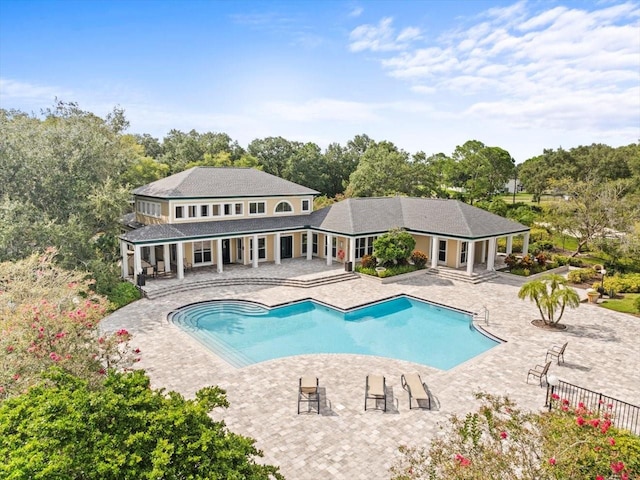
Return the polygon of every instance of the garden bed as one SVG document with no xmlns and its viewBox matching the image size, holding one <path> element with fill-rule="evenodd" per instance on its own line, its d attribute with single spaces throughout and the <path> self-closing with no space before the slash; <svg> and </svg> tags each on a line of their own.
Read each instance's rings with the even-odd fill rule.
<svg viewBox="0 0 640 480">
<path fill-rule="evenodd" d="M 424 275 L 428 269 L 424 268 L 413 271 L 405 273 L 383 277 L 381 277 L 363 272 L 355 271 L 361 278 L 374 281 L 381 284 L 385 284 L 399 282 L 399 281 L 418 276 Z"/>
</svg>

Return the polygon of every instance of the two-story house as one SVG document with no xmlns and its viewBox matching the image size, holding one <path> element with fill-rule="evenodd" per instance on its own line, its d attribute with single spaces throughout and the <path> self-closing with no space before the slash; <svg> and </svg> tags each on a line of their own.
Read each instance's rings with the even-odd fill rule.
<svg viewBox="0 0 640 480">
<path fill-rule="evenodd" d="M 370 198 L 351 198 L 313 212 L 313 201 L 316 191 L 255 169 L 245 168 L 196 167 L 134 189 L 135 212 L 125 222 L 130 230 L 121 235 L 122 277 L 131 277 L 143 272 L 174 272 L 182 279 L 186 269 L 215 265 L 217 272 L 222 272 L 226 264 L 241 264 L 257 268 L 261 262 L 279 262 L 289 258 L 324 258 L 329 266 L 334 262 L 355 264 L 362 256 L 373 252 L 373 242 L 377 237 L 393 228 L 403 228 L 415 237 L 417 249 L 427 253 L 432 268 L 442 265 L 454 268 L 465 268 L 468 275 L 472 274 L 474 264 L 486 264 L 487 270 L 493 270 L 497 238 L 506 237 L 509 254 L 514 236 L 523 234 L 526 253 L 530 228 L 456 200 L 398 197 Z"/>
</svg>

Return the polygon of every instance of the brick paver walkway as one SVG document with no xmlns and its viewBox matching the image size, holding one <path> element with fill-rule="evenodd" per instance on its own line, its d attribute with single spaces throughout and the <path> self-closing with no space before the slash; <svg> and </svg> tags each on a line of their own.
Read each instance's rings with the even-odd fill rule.
<svg viewBox="0 0 640 480">
<path fill-rule="evenodd" d="M 286 478 L 296 480 L 324 478 L 357 480 L 389 478 L 388 470 L 396 457 L 399 444 L 426 445 L 437 430 L 437 425 L 453 413 L 461 414 L 476 408 L 473 392 L 480 391 L 509 395 L 523 407 L 536 410 L 544 405 L 545 389 L 534 383 L 524 383 L 528 369 L 543 362 L 547 348 L 569 341 L 563 365 L 553 364 L 550 372 L 560 379 L 640 405 L 640 318 L 609 311 L 587 304 L 566 312 L 562 322 L 569 327 L 563 332 L 548 332 L 532 326 L 529 322 L 538 316 L 535 305 L 517 299 L 518 283 L 499 278 L 479 285 L 459 283 L 424 275 L 393 284 L 383 285 L 364 279 L 306 289 L 252 285 L 195 290 L 165 297 L 152 301 L 143 299 L 116 312 L 103 321 L 103 329 L 126 328 L 134 334 L 134 344 L 142 350 L 141 367 L 148 371 L 154 387 L 161 387 L 191 396 L 201 387 L 216 384 L 227 390 L 230 408 L 212 413 L 215 418 L 223 418 L 232 431 L 255 438 L 258 447 L 264 451 L 264 461 L 279 466 Z M 348 355 L 312 355 L 284 358 L 236 369 L 209 351 L 167 320 L 167 314 L 180 305 L 211 299 L 248 299 L 271 305 L 309 297 L 344 308 L 402 293 L 468 310 L 479 311 L 486 305 L 490 313 L 487 330 L 507 342 L 446 372 L 421 365 L 379 357 Z M 409 410 L 407 394 L 401 389 L 400 374 L 409 371 L 418 371 L 436 400 L 433 410 Z M 363 409 L 365 376 L 370 373 L 385 374 L 392 405 L 386 413 Z M 318 375 L 321 388 L 321 414 L 296 414 L 298 378 L 304 374 Z M 294 260 L 278 265 L 260 265 L 258 274 L 293 277 L 331 270 L 318 261 Z M 239 273 L 251 276 L 251 268 Z"/>
</svg>

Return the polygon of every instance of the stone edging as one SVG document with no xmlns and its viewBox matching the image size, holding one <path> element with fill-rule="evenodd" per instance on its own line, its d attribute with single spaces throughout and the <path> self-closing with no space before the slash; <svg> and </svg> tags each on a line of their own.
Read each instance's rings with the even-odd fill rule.
<svg viewBox="0 0 640 480">
<path fill-rule="evenodd" d="M 502 277 L 514 280 L 518 280 L 523 283 L 531 280 L 539 278 L 547 274 L 563 274 L 569 271 L 569 265 L 566 265 L 535 274 L 527 277 L 516 275 L 506 272 L 496 271 L 497 274 Z"/>
</svg>

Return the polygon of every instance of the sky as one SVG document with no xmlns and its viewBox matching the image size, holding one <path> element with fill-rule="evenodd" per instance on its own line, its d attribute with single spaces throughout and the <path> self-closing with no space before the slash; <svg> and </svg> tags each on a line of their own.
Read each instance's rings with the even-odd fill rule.
<svg viewBox="0 0 640 480">
<path fill-rule="evenodd" d="M 103 117 L 115 107 L 123 108 L 130 123 L 129 133 L 147 133 L 161 140 L 170 130 L 224 132 L 245 148 L 253 139 L 279 135 L 291 141 L 314 142 L 324 149 L 333 142 L 344 145 L 357 134 L 365 134 L 377 141 L 388 140 L 409 153 L 451 154 L 457 146 L 472 139 L 508 150 L 518 163 L 542 153 L 544 148 L 569 148 L 597 143 L 619 146 L 640 141 L 640 1 L 595 1 L 544 0 L 390 1 L 248 1 L 0 0 L 0 107 L 38 114 L 59 100 L 77 102 L 81 108 Z"/>
</svg>

